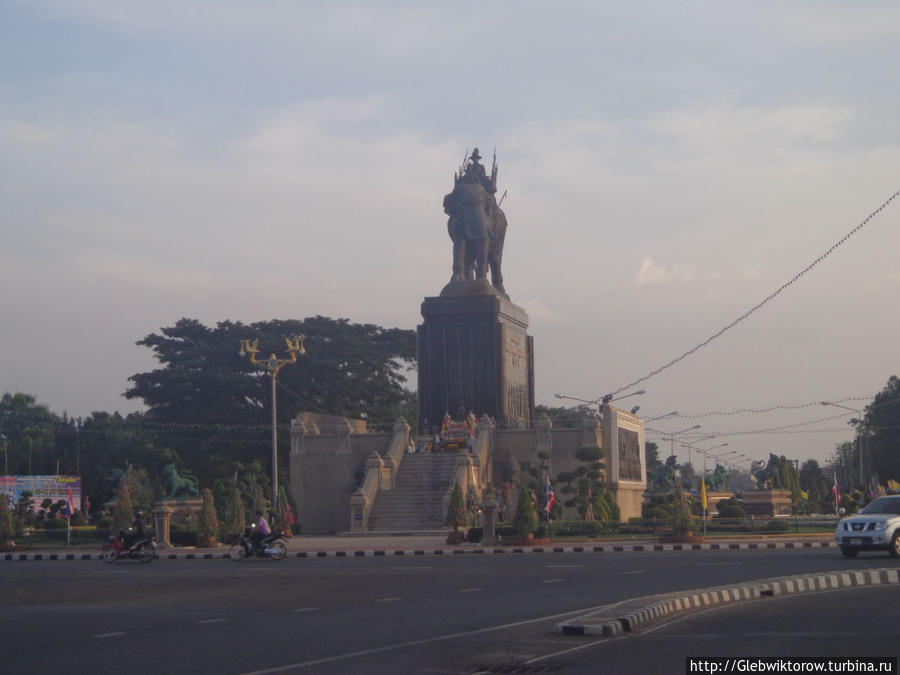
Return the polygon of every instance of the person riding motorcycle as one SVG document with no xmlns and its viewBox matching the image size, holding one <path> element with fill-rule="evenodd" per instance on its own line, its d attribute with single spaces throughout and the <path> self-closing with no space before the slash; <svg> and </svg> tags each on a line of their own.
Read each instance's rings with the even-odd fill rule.
<svg viewBox="0 0 900 675">
<path fill-rule="evenodd" d="M 271 528 L 267 520 L 261 511 L 256 512 L 257 519 L 256 526 L 252 534 L 251 541 L 254 547 L 261 547 L 264 539 L 272 534 Z"/>
<path fill-rule="evenodd" d="M 124 536 L 124 544 L 126 549 L 129 549 L 137 543 L 146 539 L 146 531 L 144 522 L 142 516 L 142 512 L 138 510 L 134 514 L 134 520 L 132 524 L 132 529 Z"/>
</svg>

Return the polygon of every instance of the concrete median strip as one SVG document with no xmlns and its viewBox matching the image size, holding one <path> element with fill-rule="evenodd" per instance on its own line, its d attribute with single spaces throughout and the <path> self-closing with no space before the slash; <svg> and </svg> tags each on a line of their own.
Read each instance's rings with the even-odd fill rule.
<svg viewBox="0 0 900 675">
<path fill-rule="evenodd" d="M 287 558 L 401 557 L 525 554 L 531 553 L 544 554 L 567 554 L 590 553 L 701 551 L 791 550 L 836 547 L 833 541 L 800 541 L 765 541 L 677 544 L 619 544 L 513 547 L 446 547 L 403 549 L 358 549 L 311 551 L 289 551 Z M 0 553 L 0 561 L 93 560 L 102 560 L 102 553 L 36 552 L 32 553 L 8 553 Z M 229 558 L 229 553 L 220 551 L 201 552 L 195 551 L 162 552 L 156 557 L 161 560 L 220 560 Z"/>
<path fill-rule="evenodd" d="M 698 610 L 775 597 L 833 590 L 837 589 L 887 584 L 900 584 L 900 571 L 896 568 L 882 568 L 849 572 L 838 571 L 760 580 L 708 589 L 702 589 L 637 599 L 627 602 L 614 617 L 602 612 L 589 614 L 557 624 L 557 632 L 566 635 L 601 635 L 613 637 L 645 628 L 677 615 Z"/>
</svg>

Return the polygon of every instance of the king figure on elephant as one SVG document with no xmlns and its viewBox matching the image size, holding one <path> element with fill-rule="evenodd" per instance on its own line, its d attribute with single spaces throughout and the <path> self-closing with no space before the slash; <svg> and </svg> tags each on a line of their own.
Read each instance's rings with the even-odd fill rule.
<svg viewBox="0 0 900 675">
<path fill-rule="evenodd" d="M 495 157 L 490 177 L 486 173 L 485 167 L 480 163 L 481 157 L 476 147 L 460 171 L 454 175 L 454 190 L 444 198 L 443 207 L 448 216 L 448 231 L 453 244 L 453 264 L 451 282 L 476 280 L 487 284 L 487 274 L 490 269 L 492 288 L 505 295 L 501 270 L 502 253 L 507 223 L 505 215 L 499 207 L 495 196 L 497 189 L 497 169 Z"/>
</svg>

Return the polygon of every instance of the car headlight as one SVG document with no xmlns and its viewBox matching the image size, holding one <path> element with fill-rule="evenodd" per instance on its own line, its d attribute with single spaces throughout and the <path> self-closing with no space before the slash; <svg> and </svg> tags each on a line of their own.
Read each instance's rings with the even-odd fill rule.
<svg viewBox="0 0 900 675">
<path fill-rule="evenodd" d="M 873 529 L 876 530 L 885 530 L 887 527 L 887 522 L 881 522 L 875 524 Z"/>
</svg>

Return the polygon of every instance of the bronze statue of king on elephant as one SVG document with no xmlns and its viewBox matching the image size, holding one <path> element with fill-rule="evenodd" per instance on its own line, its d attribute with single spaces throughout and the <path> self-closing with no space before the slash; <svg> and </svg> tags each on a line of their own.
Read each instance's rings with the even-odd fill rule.
<svg viewBox="0 0 900 675">
<path fill-rule="evenodd" d="M 476 147 L 464 164 L 454 176 L 454 190 L 444 198 L 443 207 L 448 216 L 448 232 L 453 244 L 453 261 L 451 283 L 476 281 L 488 286 L 487 275 L 490 270 L 490 285 L 499 293 L 506 296 L 501 269 L 503 247 L 507 224 L 507 220 L 496 199 L 497 168 L 494 160 L 490 177 L 486 175 L 485 168 L 480 162 L 481 157 Z"/>
</svg>

